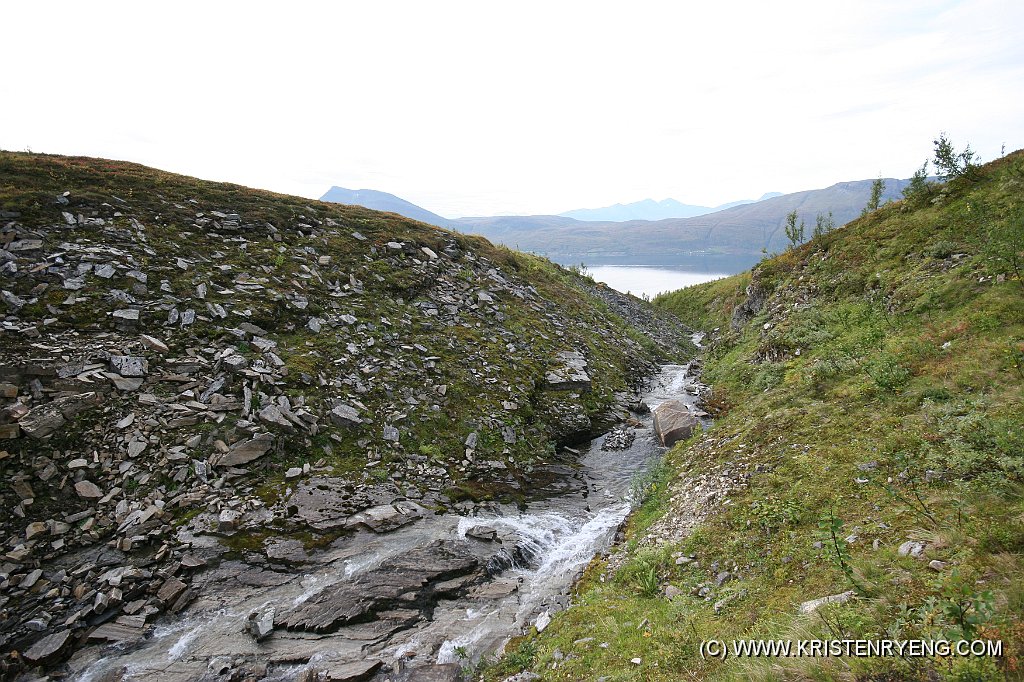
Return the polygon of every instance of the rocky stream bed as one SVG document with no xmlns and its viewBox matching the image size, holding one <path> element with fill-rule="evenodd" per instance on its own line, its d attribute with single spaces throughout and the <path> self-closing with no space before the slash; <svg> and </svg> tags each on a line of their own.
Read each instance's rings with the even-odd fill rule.
<svg viewBox="0 0 1024 682">
<path fill-rule="evenodd" d="M 459 513 L 436 514 L 409 499 L 381 500 L 362 514 L 355 533 L 344 536 L 322 550 L 307 551 L 300 540 L 280 538 L 237 559 L 217 560 L 228 551 L 214 536 L 180 531 L 179 542 L 190 544 L 196 564 L 216 567 L 195 572 L 189 588 L 197 594 L 187 608 L 161 618 L 145 636 L 81 650 L 70 661 L 71 678 L 81 682 L 158 679 L 170 682 L 203 679 L 457 680 L 464 666 L 499 651 L 509 638 L 532 626 L 543 629 L 553 613 L 568 606 L 570 588 L 594 555 L 607 550 L 631 507 L 631 484 L 637 474 L 649 468 L 664 452 L 647 411 L 576 451 L 566 449 L 558 461 L 538 468 L 528 500 L 521 506 L 496 503 L 464 504 Z M 697 416 L 700 387 L 684 365 L 664 365 L 643 395 L 643 404 L 653 409 L 670 400 L 680 401 Z M 297 487 L 292 499 L 309 498 L 318 509 L 316 491 L 330 491 L 331 480 L 312 478 Z M 117 580 L 115 567 L 104 580 Z"/>
</svg>

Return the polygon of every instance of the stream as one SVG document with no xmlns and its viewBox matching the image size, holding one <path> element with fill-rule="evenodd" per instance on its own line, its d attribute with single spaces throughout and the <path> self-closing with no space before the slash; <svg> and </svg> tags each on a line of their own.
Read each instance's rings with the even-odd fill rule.
<svg viewBox="0 0 1024 682">
<path fill-rule="evenodd" d="M 361 531 L 316 553 L 314 559 L 285 573 L 248 569 L 239 561 L 207 572 L 215 574 L 204 582 L 200 595 L 183 613 L 162 617 L 149 637 L 138 642 L 83 649 L 71 660 L 72 679 L 84 682 L 157 679 L 166 682 L 226 679 L 222 674 L 243 661 L 267 665 L 269 680 L 291 680 L 306 667 L 328 671 L 373 658 L 384 663 L 374 680 L 420 679 L 415 670 L 440 664 L 469 664 L 499 651 L 508 640 L 567 606 L 571 587 L 595 555 L 608 549 L 631 508 L 630 489 L 634 477 L 650 469 L 665 451 L 656 441 L 650 413 L 637 416 L 634 442 L 625 449 L 603 450 L 604 435 L 581 449 L 577 465 L 553 464 L 524 508 L 494 503 L 477 504 L 470 514 L 429 515 L 385 534 Z M 357 579 L 386 574 L 395 566 L 438 541 L 488 566 L 487 578 L 430 605 L 426 617 L 411 621 L 401 608 L 383 612 L 377 620 L 354 620 L 347 626 L 321 632 L 276 629 L 259 644 L 242 630 L 250 612 L 269 609 L 299 611 Z M 680 400 L 696 411 L 695 379 L 689 375 L 689 365 L 664 365 L 642 396 L 652 410 L 667 399 Z"/>
</svg>

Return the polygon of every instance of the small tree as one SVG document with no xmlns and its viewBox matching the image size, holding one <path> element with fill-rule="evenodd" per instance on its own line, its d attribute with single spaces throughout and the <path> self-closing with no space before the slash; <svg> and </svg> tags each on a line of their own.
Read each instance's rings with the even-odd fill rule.
<svg viewBox="0 0 1024 682">
<path fill-rule="evenodd" d="M 835 228 L 835 225 L 832 212 L 830 210 L 827 216 L 821 213 L 817 214 L 815 227 L 813 233 L 813 237 L 816 239 L 821 237 Z"/>
<path fill-rule="evenodd" d="M 870 196 L 867 204 L 860 215 L 864 216 L 873 211 L 877 210 L 881 206 L 881 201 L 886 185 L 883 179 L 880 177 L 872 182 Z"/>
<path fill-rule="evenodd" d="M 798 214 L 795 210 L 788 214 L 786 219 L 785 234 L 790 243 L 791 248 L 797 246 L 803 242 L 805 234 L 805 223 L 802 219 L 797 223 Z"/>
<path fill-rule="evenodd" d="M 957 152 L 945 132 L 941 132 L 939 138 L 933 141 L 934 147 L 934 162 L 942 180 L 949 180 L 954 178 L 971 176 L 976 167 L 977 157 L 968 144 L 962 152 Z"/>
<path fill-rule="evenodd" d="M 905 199 L 910 199 L 923 195 L 930 184 L 927 180 L 927 174 L 928 160 L 925 160 L 921 168 L 916 171 L 910 179 L 910 183 L 904 188 L 902 193 Z"/>
</svg>

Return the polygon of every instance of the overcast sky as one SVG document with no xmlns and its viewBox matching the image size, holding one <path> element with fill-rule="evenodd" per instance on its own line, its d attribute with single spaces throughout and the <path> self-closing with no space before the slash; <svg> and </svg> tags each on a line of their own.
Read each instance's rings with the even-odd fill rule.
<svg viewBox="0 0 1024 682">
<path fill-rule="evenodd" d="M 908 177 L 931 152 L 931 139 L 945 130 L 959 147 L 969 142 L 987 161 L 1024 145 L 1024 3 L 1020 0 L 855 0 L 678 2 L 480 2 L 182 2 L 50 2 L 35 0 L 0 3 L 3 91 L 0 118 L 0 148 L 123 159 L 200 177 L 319 198 L 331 185 L 388 191 L 448 217 L 508 213 L 553 213 L 651 197 L 707 205 L 879 176 Z"/>
</svg>

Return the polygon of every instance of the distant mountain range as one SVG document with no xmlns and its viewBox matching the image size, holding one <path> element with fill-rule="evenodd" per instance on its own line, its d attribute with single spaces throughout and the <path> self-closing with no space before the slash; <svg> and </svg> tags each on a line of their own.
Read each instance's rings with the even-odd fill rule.
<svg viewBox="0 0 1024 682">
<path fill-rule="evenodd" d="M 740 200 L 713 207 L 685 204 L 671 198 L 660 201 L 649 199 L 627 204 L 617 204 L 600 208 L 575 209 L 557 215 L 581 221 L 616 222 L 640 220 L 648 221 L 699 216 L 740 205 L 747 204 L 782 195 L 777 192 L 767 193 L 757 200 Z M 456 228 L 458 219 L 448 219 L 390 193 L 369 189 L 353 190 L 333 185 L 320 199 L 328 202 L 361 206 L 377 210 L 395 213 L 441 227 Z M 483 220 L 478 217 L 470 220 Z"/>
<path fill-rule="evenodd" d="M 726 208 L 688 217 L 653 220 L 582 220 L 564 215 L 470 217 L 446 219 L 390 194 L 368 190 L 355 191 L 334 187 L 321 200 L 356 204 L 375 209 L 389 211 L 446 228 L 484 236 L 493 242 L 544 256 L 559 263 L 668 265 L 715 272 L 732 273 L 744 270 L 762 258 L 764 252 L 782 252 L 788 244 L 784 231 L 786 216 L 794 210 L 806 224 L 809 238 L 818 214 L 831 214 L 836 227 L 857 217 L 868 202 L 873 179 L 838 183 L 826 188 L 786 194 L 766 195 L 756 202 L 741 202 Z M 888 178 L 882 200 L 898 200 L 909 181 Z M 605 209 L 589 209 L 594 216 L 605 210 L 615 214 L 616 205 Z M 647 202 L 619 206 L 625 210 Z"/>
<path fill-rule="evenodd" d="M 567 217 L 582 221 L 620 222 L 638 220 L 652 221 L 665 219 L 694 217 L 782 195 L 777 192 L 767 193 L 757 200 L 740 200 L 712 207 L 685 204 L 671 198 L 660 201 L 649 199 L 627 204 L 618 203 L 614 205 L 595 209 L 576 209 L 557 214 L 562 217 Z"/>
</svg>

